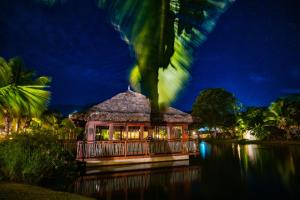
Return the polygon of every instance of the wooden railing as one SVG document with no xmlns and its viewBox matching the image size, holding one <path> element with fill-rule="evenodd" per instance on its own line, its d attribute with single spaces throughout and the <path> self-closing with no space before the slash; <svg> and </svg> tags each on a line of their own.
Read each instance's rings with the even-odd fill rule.
<svg viewBox="0 0 300 200">
<path fill-rule="evenodd" d="M 185 141 L 179 140 L 159 140 L 155 141 L 137 140 L 131 140 L 127 141 L 77 141 L 77 159 L 93 158 L 110 157 L 144 156 L 148 156 L 162 154 L 171 154 L 180 153 L 189 154 L 198 152 L 198 144 L 197 140 L 189 140 Z"/>
</svg>

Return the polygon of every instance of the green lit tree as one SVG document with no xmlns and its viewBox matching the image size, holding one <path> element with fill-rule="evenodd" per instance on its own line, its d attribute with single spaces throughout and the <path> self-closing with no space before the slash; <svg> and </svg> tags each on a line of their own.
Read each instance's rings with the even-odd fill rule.
<svg viewBox="0 0 300 200">
<path fill-rule="evenodd" d="M 280 129 L 284 130 L 287 134 L 287 139 L 291 139 L 291 127 L 297 125 L 297 126 L 299 130 L 300 112 L 299 110 L 300 106 L 300 95 L 289 95 L 291 96 L 284 97 L 274 102 L 270 105 L 267 113 L 266 114 L 265 122 L 269 125 L 278 127 Z"/>
<path fill-rule="evenodd" d="M 263 107 L 248 107 L 243 111 L 238 114 L 237 121 L 238 128 L 240 132 L 242 135 L 248 131 L 258 139 L 262 139 L 266 138 L 269 134 L 269 132 L 266 128 L 265 118 L 265 114 L 267 109 Z"/>
<path fill-rule="evenodd" d="M 236 119 L 237 105 L 237 100 L 234 95 L 227 91 L 221 88 L 215 88 L 213 89 L 208 89 L 201 91 L 199 95 L 196 99 L 193 105 L 192 110 L 192 115 L 196 116 L 200 118 L 203 126 L 207 127 L 211 130 L 217 130 L 217 128 L 223 129 L 230 128 L 235 128 Z"/>
<path fill-rule="evenodd" d="M 34 117 L 38 117 L 47 107 L 50 97 L 50 93 L 47 89 L 51 78 L 45 76 L 35 77 L 35 74 L 31 71 L 25 70 L 23 63 L 19 58 L 16 57 L 11 59 L 7 62 L 4 58 L 0 58 L 0 113 L 3 117 L 5 122 L 5 130 L 7 134 L 10 132 L 11 124 L 14 118 L 16 125 L 16 131 L 18 132 L 23 119 L 24 120 L 29 119 Z"/>
</svg>

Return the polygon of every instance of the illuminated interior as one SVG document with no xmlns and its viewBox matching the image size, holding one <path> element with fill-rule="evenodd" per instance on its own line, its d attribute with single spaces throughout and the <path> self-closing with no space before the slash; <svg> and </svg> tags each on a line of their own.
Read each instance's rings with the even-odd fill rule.
<svg viewBox="0 0 300 200">
<path fill-rule="evenodd" d="M 163 140 L 167 139 L 167 127 L 165 126 L 157 126 L 156 128 L 155 126 L 155 131 L 153 137 L 154 139 L 158 139 Z"/>
<path fill-rule="evenodd" d="M 109 140 L 109 127 L 107 126 L 97 126 L 96 129 L 96 134 L 95 139 L 96 141 L 103 140 Z"/>
<path fill-rule="evenodd" d="M 128 140 L 136 140 L 140 139 L 140 127 L 138 126 L 131 126 L 129 127 L 128 128 Z"/>
<path fill-rule="evenodd" d="M 113 140 L 121 140 L 123 139 L 121 138 L 126 139 L 126 132 L 125 127 L 121 126 L 114 126 Z"/>
<path fill-rule="evenodd" d="M 182 138 L 182 131 L 183 133 L 182 128 L 181 126 L 175 126 L 173 127 L 172 128 L 172 137 L 173 139 L 177 139 Z"/>
<path fill-rule="evenodd" d="M 128 126 L 128 132 L 126 131 L 126 127 L 124 126 L 114 126 L 113 129 L 112 140 L 141 140 L 146 139 L 149 134 L 152 135 L 153 139 L 160 140 L 167 140 L 168 138 L 168 130 L 167 126 L 166 126 L 144 127 L 143 131 L 142 132 L 142 127 L 138 126 Z M 103 141 L 109 140 L 109 126 L 97 126 L 96 129 L 96 135 L 95 140 L 98 141 L 105 140 Z M 183 129 L 182 126 L 173 126 L 170 131 L 171 131 L 170 139 L 178 139 L 182 138 L 183 133 Z"/>
</svg>

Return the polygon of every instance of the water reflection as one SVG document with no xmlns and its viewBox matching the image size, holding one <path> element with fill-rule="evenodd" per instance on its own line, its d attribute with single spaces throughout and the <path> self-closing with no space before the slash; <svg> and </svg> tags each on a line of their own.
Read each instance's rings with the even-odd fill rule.
<svg viewBox="0 0 300 200">
<path fill-rule="evenodd" d="M 246 145 L 232 144 L 233 154 L 239 159 L 241 172 L 244 178 L 253 178 L 254 176 L 259 178 L 268 177 L 272 179 L 279 179 L 282 184 L 288 188 L 293 184 L 293 180 L 296 174 L 296 168 L 294 160 L 297 156 L 299 158 L 300 149 L 296 146 L 268 146 L 256 145 L 254 144 L 250 145 Z"/>
<path fill-rule="evenodd" d="M 211 155 L 211 145 L 209 143 L 202 141 L 201 141 L 199 146 L 200 150 L 199 148 L 200 155 L 204 160 L 206 157 Z"/>
<path fill-rule="evenodd" d="M 300 150 L 299 146 L 285 145 L 251 145 L 229 144 L 212 144 L 201 142 L 199 146 L 200 154 L 196 157 L 191 157 L 189 166 L 178 167 L 170 167 L 162 169 L 150 170 L 143 170 L 132 172 L 81 177 L 76 180 L 73 188 L 73 192 L 101 199 L 199 199 L 232 198 L 242 197 L 245 199 L 267 198 L 300 199 L 299 190 L 300 192 Z"/>
<path fill-rule="evenodd" d="M 197 166 L 189 167 L 178 167 L 171 169 L 150 170 L 133 172 L 121 173 L 106 175 L 90 176 L 80 177 L 75 181 L 74 192 L 89 196 L 96 197 L 101 199 L 105 198 L 106 199 L 116 198 L 129 199 L 135 198 L 134 196 L 138 194 L 139 199 L 143 199 L 145 195 L 150 193 L 154 194 L 163 192 L 156 190 L 176 190 L 176 188 L 184 189 L 189 190 L 190 184 L 191 183 L 201 179 L 201 168 Z"/>
</svg>

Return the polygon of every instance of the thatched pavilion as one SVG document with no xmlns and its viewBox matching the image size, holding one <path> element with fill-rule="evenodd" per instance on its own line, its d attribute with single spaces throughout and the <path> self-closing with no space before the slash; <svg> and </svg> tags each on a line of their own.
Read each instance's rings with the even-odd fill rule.
<svg viewBox="0 0 300 200">
<path fill-rule="evenodd" d="M 131 163 L 144 162 L 152 162 L 176 160 L 188 159 L 188 154 L 197 152 L 197 141 L 188 138 L 188 125 L 193 121 L 191 115 L 171 107 L 167 108 L 165 112 L 153 124 L 153 115 L 151 115 L 151 108 L 149 99 L 140 93 L 134 92 L 130 90 L 116 95 L 114 97 L 92 107 L 85 112 L 72 114 L 70 117 L 74 122 L 85 122 L 85 135 L 86 140 L 77 142 L 77 159 L 93 159 L 97 158 L 97 162 L 102 163 L 99 165 L 111 165 L 118 162 L 125 163 L 121 160 L 132 158 Z M 99 158 L 106 157 L 105 161 Z M 107 158 L 111 158 L 112 161 L 107 161 Z M 95 160 L 91 160 L 92 164 L 94 164 Z"/>
<path fill-rule="evenodd" d="M 182 138 L 184 139 L 188 137 L 188 125 L 193 122 L 191 115 L 171 107 L 168 108 L 162 115 L 161 119 L 157 122 L 155 124 L 151 123 L 151 108 L 149 99 L 142 94 L 129 90 L 125 92 L 120 93 L 109 99 L 88 109 L 86 113 L 79 113 L 71 115 L 71 119 L 76 120 L 81 120 L 86 122 L 86 138 L 88 141 L 101 140 L 141 140 L 149 136 L 153 137 L 153 139 L 177 139 Z"/>
</svg>

